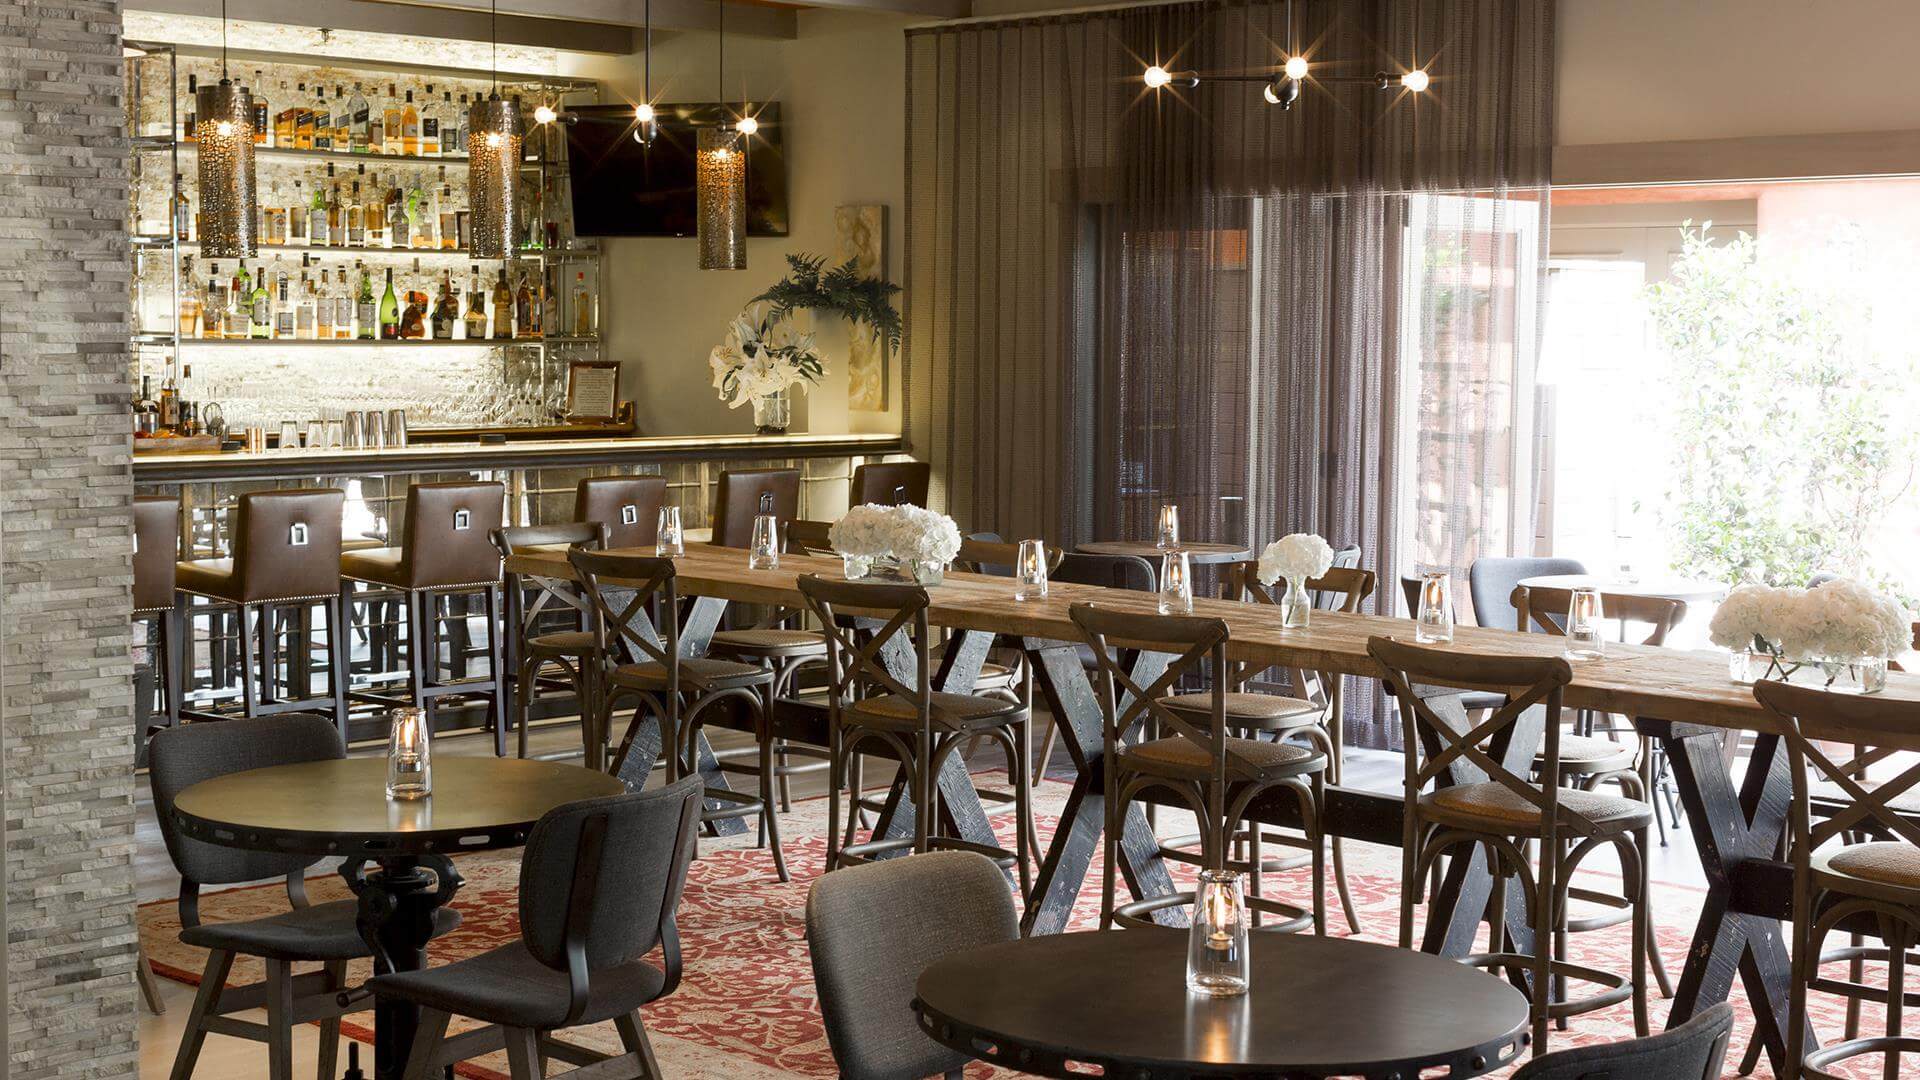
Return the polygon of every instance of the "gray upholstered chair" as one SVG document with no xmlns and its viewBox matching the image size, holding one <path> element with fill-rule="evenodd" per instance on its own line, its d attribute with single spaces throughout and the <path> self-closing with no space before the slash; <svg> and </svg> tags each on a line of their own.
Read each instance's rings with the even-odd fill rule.
<svg viewBox="0 0 1920 1080">
<path fill-rule="evenodd" d="M 1545 1055 L 1528 1062 L 1514 1074 L 1513 1080 L 1718 1080 L 1735 1017 L 1731 1006 L 1723 1002 L 1711 1006 L 1681 1026 L 1641 1039 L 1582 1047 Z"/>
<path fill-rule="evenodd" d="M 1548 557 L 1483 557 L 1475 559 L 1469 568 L 1469 590 L 1476 626 L 1508 630 L 1517 628 L 1518 611 L 1511 599 L 1514 589 L 1522 580 L 1538 576 L 1584 574 L 1588 572 L 1584 564 L 1575 559 Z"/>
<path fill-rule="evenodd" d="M 549 1057 L 582 1067 L 560 1076 L 587 1073 L 601 1080 L 654 1080 L 662 1075 L 640 1020 L 639 1007 L 673 993 L 681 978 L 681 956 L 675 918 L 699 829 L 702 780 L 690 777 L 660 789 L 569 803 L 544 815 L 529 834 L 519 881 L 520 940 L 442 967 L 375 977 L 370 984 L 377 995 L 406 999 L 423 1007 L 420 1023 L 404 1075 L 410 1080 L 427 1080 L 456 1062 L 505 1047 L 513 1080 L 538 1080 Z M 555 1031 L 609 1020 L 615 1022 L 625 1053 L 610 1056 L 553 1039 Z M 488 1026 L 447 1039 L 446 1030 L 453 1015 L 466 1016 Z M 660 968 L 642 959 L 657 945 L 663 950 Z"/>
<path fill-rule="evenodd" d="M 180 879 L 181 942 L 210 952 L 172 1071 L 172 1080 L 190 1078 L 208 1031 L 264 1042 L 269 1046 L 268 1076 L 275 1080 L 290 1079 L 294 1024 L 321 1020 L 318 1076 L 323 1080 L 334 1078 L 341 1014 L 371 1007 L 370 1000 L 342 1009 L 334 998 L 344 986 L 347 961 L 371 955 L 356 929 L 357 904 L 352 899 L 310 906 L 305 893 L 304 873 L 320 859 L 308 855 L 259 852 L 219 846 L 182 835 L 174 823 L 173 804 L 180 791 L 200 781 L 249 769 L 342 757 L 339 732 L 329 718 L 299 714 L 188 724 L 155 732 L 150 744 L 150 779 L 160 830 Z M 255 881 L 285 876 L 292 909 L 286 913 L 238 922 L 201 923 L 198 907 L 199 886 Z M 243 987 L 225 987 L 236 955 L 258 956 L 266 962 L 266 981 Z M 268 1015 L 265 1026 L 230 1019 L 230 1014 L 264 1006 Z M 444 908 L 436 912 L 436 934 L 458 926 L 458 914 Z M 293 976 L 293 963 L 320 962 L 322 971 Z"/>
<path fill-rule="evenodd" d="M 912 1006 L 918 977 L 925 968 L 948 955 L 1018 938 L 1018 924 L 1008 881 L 989 858 L 970 852 L 947 851 L 850 867 L 820 877 L 811 888 L 805 914 L 807 939 L 827 1036 L 843 1080 L 911 1080 L 936 1074 L 958 1077 L 971 1057 L 932 1041 L 920 1029 Z"/>
</svg>

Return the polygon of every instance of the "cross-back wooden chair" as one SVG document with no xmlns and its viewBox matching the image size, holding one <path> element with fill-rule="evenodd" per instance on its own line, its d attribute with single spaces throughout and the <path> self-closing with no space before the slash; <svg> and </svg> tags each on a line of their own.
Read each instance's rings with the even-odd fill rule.
<svg viewBox="0 0 1920 1080">
<path fill-rule="evenodd" d="M 622 699 L 634 698 L 634 711 L 610 767 L 633 792 L 641 789 L 657 758 L 664 756 L 667 783 L 701 772 L 699 734 L 708 714 L 728 702 L 737 702 L 747 715 L 759 749 L 757 797 L 710 781 L 706 784 L 702 818 L 706 824 L 721 818 L 759 816 L 761 847 L 770 845 L 779 880 L 788 880 L 773 799 L 773 741 L 768 730 L 772 709 L 773 674 L 761 666 L 725 660 L 681 656 L 675 563 L 671 559 L 573 548 L 567 554 L 590 605 L 595 654 L 602 660 L 595 682 L 599 691 L 600 731 L 612 731 L 612 718 Z M 664 629 L 656 629 L 650 612 L 657 610 Z M 658 723 L 657 734 L 644 723 L 650 714 Z"/>
<path fill-rule="evenodd" d="M 1805 1018 L 1810 989 L 1838 995 L 1849 1001 L 1848 1037 L 1809 1053 L 1805 1019 L 1788 1032 L 1788 1066 L 1819 1080 L 1843 1074 L 1842 1063 L 1867 1054 L 1882 1054 L 1886 1077 L 1906 1076 L 1920 1059 L 1920 1038 L 1901 1034 L 1904 1009 L 1920 1003 L 1920 992 L 1907 989 L 1906 976 L 1910 951 L 1920 946 L 1920 824 L 1912 800 L 1920 791 L 1920 702 L 1833 692 L 1775 681 L 1756 682 L 1755 697 L 1780 719 L 1793 785 L 1788 851 L 1794 870 L 1791 1017 Z M 1877 1001 L 1886 1005 L 1885 1035 L 1858 1038 L 1856 1002 Z M 1869 962 L 1886 965 L 1885 987 L 1865 985 L 1862 966 Z M 1855 931 L 1850 948 L 1828 952 L 1824 939 L 1840 929 Z M 1847 978 L 1824 976 L 1821 964 L 1848 961 Z M 1879 940 L 1871 947 L 1863 945 L 1863 929 Z M 1876 781 L 1867 775 L 1877 768 L 1882 777 Z"/>
<path fill-rule="evenodd" d="M 927 590 L 915 585 L 849 582 L 805 575 L 797 582 L 808 605 L 825 630 L 828 647 L 830 742 L 829 826 L 827 870 L 872 859 L 888 851 L 972 850 L 996 860 L 1003 867 L 1017 867 L 1023 896 L 1031 889 L 1030 805 L 1028 767 L 1030 704 L 974 694 L 951 694 L 933 690 Z M 1016 839 L 1013 851 L 942 834 L 939 780 L 942 767 L 966 739 L 984 733 L 1004 751 L 1016 797 Z M 845 844 L 839 831 L 840 793 L 849 779 L 848 763 L 870 746 L 899 762 L 915 808 L 913 836 L 852 842 L 859 823 L 857 790 L 847 819 Z"/>
<path fill-rule="evenodd" d="M 1431 648 L 1374 636 L 1367 645 L 1385 683 L 1400 705 L 1405 753 L 1401 945 L 1412 948 L 1414 907 L 1419 888 L 1437 859 L 1465 845 L 1483 848 L 1495 876 L 1489 953 L 1466 959 L 1473 965 L 1504 970 L 1529 992 L 1535 1054 L 1545 1053 L 1550 1022 L 1632 999 L 1637 1035 L 1648 1034 L 1646 958 L 1650 933 L 1646 850 L 1651 814 L 1645 802 L 1560 786 L 1560 710 L 1573 669 L 1562 658 L 1476 654 L 1453 648 Z M 1629 976 L 1556 960 L 1547 938 L 1567 919 L 1567 884 L 1586 856 L 1609 845 L 1617 852 L 1632 913 L 1633 970 Z M 1413 689 L 1415 684 L 1507 689 L 1507 702 L 1462 732 Z M 1504 921 L 1503 897 L 1510 878 L 1519 882 L 1536 939 L 1530 954 L 1515 948 Z M 1577 1001 L 1552 992 L 1567 979 L 1596 984 L 1600 991 Z M 1545 744 L 1541 764 L 1533 767 L 1535 738 Z M 1533 844 L 1540 853 L 1537 865 L 1527 852 Z M 1537 708 L 1544 734 L 1530 715 Z"/>
<path fill-rule="evenodd" d="M 506 654 L 514 675 L 512 706 L 508 715 L 517 730 L 517 757 L 528 757 L 528 724 L 531 702 L 543 686 L 571 690 L 578 700 L 587 767 L 601 768 L 608 733 L 598 727 L 599 714 L 594 677 L 600 662 L 594 654 L 594 635 L 586 626 L 589 613 L 562 605 L 551 591 L 536 588 L 530 595 L 519 574 L 505 572 Z M 579 545 L 591 549 L 605 549 L 609 528 L 601 522 L 571 522 L 543 525 L 494 529 L 489 538 L 505 562 L 517 553 L 538 547 Z M 554 622 L 549 615 L 566 615 L 564 629 L 541 624 Z"/>
<path fill-rule="evenodd" d="M 1116 905 L 1115 866 L 1128 804 L 1150 787 L 1171 791 L 1197 818 L 1202 866 L 1214 870 L 1238 869 L 1249 874 L 1249 905 L 1258 926 L 1265 914 L 1279 915 L 1284 921 L 1264 929 L 1325 931 L 1323 837 L 1319 816 L 1327 758 L 1321 751 L 1289 743 L 1260 741 L 1232 736 L 1226 710 L 1228 626 L 1223 619 L 1162 615 L 1076 603 L 1069 614 L 1098 660 L 1098 695 L 1103 713 L 1106 815 L 1101 927 L 1151 925 L 1151 911 L 1192 902 L 1192 893 L 1138 898 L 1128 905 Z M 1246 829 L 1247 859 L 1230 859 L 1229 846 L 1240 830 L 1252 800 L 1276 789 L 1288 791 L 1298 803 L 1312 862 L 1312 897 L 1304 907 L 1263 896 L 1261 830 Z M 1133 679 L 1116 653 L 1123 648 L 1174 654 L 1164 672 L 1144 688 Z M 1201 719 L 1189 708 L 1169 707 L 1170 691 L 1188 676 L 1205 677 L 1210 684 L 1208 713 Z M 1150 723 L 1160 732 L 1158 738 L 1135 733 Z"/>
</svg>

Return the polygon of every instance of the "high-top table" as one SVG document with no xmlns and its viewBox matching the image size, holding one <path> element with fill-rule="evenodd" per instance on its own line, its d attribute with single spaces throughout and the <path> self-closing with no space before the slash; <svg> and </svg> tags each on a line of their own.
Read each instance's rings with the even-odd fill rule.
<svg viewBox="0 0 1920 1080">
<path fill-rule="evenodd" d="M 1736 973 L 1744 980 L 1760 1037 L 1777 1063 L 1783 1059 L 1789 966 L 1780 922 L 1790 914 L 1791 870 L 1772 856 L 1782 836 L 1791 787 L 1776 720 L 1753 699 L 1751 687 L 1730 680 L 1725 654 L 1608 643 L 1605 658 L 1575 663 L 1564 705 L 1623 714 L 1665 744 L 1710 887 L 1668 1022 L 1683 1023 L 1699 1008 L 1726 999 Z M 1022 922 L 1029 933 L 1060 933 L 1086 878 L 1103 829 L 1102 723 L 1096 693 L 1073 646 L 1079 635 L 1067 612 L 1075 601 L 1152 613 L 1157 598 L 1147 593 L 1054 582 L 1046 600 L 1016 601 L 1008 578 L 952 572 L 930 592 L 929 621 L 957 632 L 935 687 L 965 693 L 996 636 L 1010 639 L 1027 654 L 1060 736 L 1079 771 Z M 1277 607 L 1196 597 L 1194 613 L 1229 623 L 1228 660 L 1368 677 L 1379 674 L 1366 648 L 1370 636 L 1414 637 L 1411 619 L 1315 610 L 1309 628 L 1282 629 Z M 748 570 L 744 551 L 690 545 L 678 564 L 679 590 L 699 596 L 681 638 L 688 655 L 700 655 L 726 601 L 792 606 L 803 602 L 795 581 L 802 574 L 843 577 L 839 559 L 783 555 L 778 570 Z M 1456 958 L 1467 954 L 1493 886 L 1482 853 L 1452 859 L 1429 915 L 1423 950 Z M 1394 846 L 1401 842 L 1401 801 L 1396 795 L 1328 785 L 1321 820 L 1330 834 Z M 1125 879 L 1141 898 L 1175 891 L 1143 811 L 1130 806 L 1119 847 Z M 1564 639 L 1506 630 L 1460 626 L 1450 647 L 1463 652 L 1556 657 L 1563 655 Z M 939 777 L 948 826 L 967 839 L 992 840 L 992 830 L 957 756 Z M 509 571 L 566 585 L 572 573 L 563 553 L 543 552 L 508 559 Z M 1718 735 L 1731 728 L 1759 735 L 1744 785 L 1737 790 Z M 1518 772 L 1528 768 L 1540 736 L 1538 712 L 1507 744 L 1504 764 Z M 1248 812 L 1263 823 L 1298 826 L 1296 807 L 1279 792 L 1254 801 Z M 896 784 L 880 826 L 889 835 L 912 834 L 912 804 Z M 1463 685 L 1434 689 L 1436 713 L 1469 730 L 1455 690 L 1504 688 Z M 1526 910 L 1515 886 L 1506 898 L 1509 925 L 1522 947 L 1530 944 Z M 1143 687 L 1165 670 L 1167 655 L 1141 652 L 1132 675 Z M 1891 673 L 1885 695 L 1920 700 L 1920 675 Z M 782 723 L 824 725 L 824 711 L 782 701 Z M 1178 925 L 1185 912 L 1171 907 L 1154 913 L 1157 920 Z M 783 735 L 805 739 L 797 726 Z M 1457 781 L 1480 779 L 1461 770 Z M 824 744 L 823 725 L 811 737 Z"/>
</svg>

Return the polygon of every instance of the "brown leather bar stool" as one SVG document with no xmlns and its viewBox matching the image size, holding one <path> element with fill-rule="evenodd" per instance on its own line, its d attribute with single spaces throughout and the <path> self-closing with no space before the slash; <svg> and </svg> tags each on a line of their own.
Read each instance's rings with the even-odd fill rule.
<svg viewBox="0 0 1920 1080">
<path fill-rule="evenodd" d="M 659 512 L 665 501 L 667 490 L 666 479 L 661 476 L 611 476 L 583 478 L 577 486 L 573 521 L 602 523 L 607 531 L 605 546 L 610 549 L 652 546 L 657 540 Z"/>
<path fill-rule="evenodd" d="M 190 595 L 238 608 L 241 643 L 241 712 L 248 717 L 295 711 L 310 711 L 322 703 L 329 705 L 343 745 L 347 736 L 347 625 L 337 586 L 344 493 L 333 488 L 252 492 L 241 496 L 234 515 L 232 558 L 179 561 L 176 567 L 175 609 L 185 623 Z M 289 697 L 281 698 L 275 617 L 286 612 L 303 614 L 316 606 L 325 607 L 325 649 L 328 654 L 330 694 L 317 697 L 295 677 L 310 643 L 301 640 L 289 658 Z M 188 719 L 223 719 L 219 714 L 182 709 Z"/>
<path fill-rule="evenodd" d="M 160 717 L 149 721 L 146 734 L 179 723 L 189 650 L 184 633 L 183 610 L 176 605 L 175 593 L 180 531 L 180 503 L 169 496 L 138 496 L 134 506 L 134 557 L 133 618 L 152 627 L 157 650 L 154 666 L 160 697 Z"/>
<path fill-rule="evenodd" d="M 562 607 L 557 611 L 547 606 L 554 595 L 541 590 L 530 607 L 522 603 L 523 589 L 517 574 L 506 574 L 507 632 L 515 654 L 512 719 L 517 731 L 517 757 L 528 757 L 529 705 L 543 683 L 572 690 L 579 705 L 586 768 L 603 770 L 606 732 L 599 727 L 596 674 L 599 664 L 593 631 L 581 628 L 586 613 Z M 598 550 L 606 547 L 607 526 L 595 520 L 560 524 L 495 529 L 489 537 L 503 560 L 528 549 L 565 546 Z M 573 629 L 538 629 L 543 614 L 572 614 Z M 542 674 L 552 664 L 564 673 L 563 677 L 552 678 Z"/>
<path fill-rule="evenodd" d="M 368 585 L 375 600 L 384 592 L 400 594 L 406 611 L 409 695 L 404 699 L 373 692 L 354 692 L 354 699 L 386 706 L 406 704 L 429 711 L 445 696 L 486 694 L 497 756 L 506 756 L 506 669 L 502 645 L 500 556 L 488 537 L 502 525 L 505 491 L 501 482 L 416 483 L 408 491 L 404 545 L 353 551 L 341 555 L 336 568 L 336 588 L 344 606 L 366 599 L 367 593 L 356 594 L 356 585 Z M 488 631 L 489 670 L 485 678 L 441 678 L 439 656 L 441 609 L 444 599 L 481 594 Z"/>
<path fill-rule="evenodd" d="M 865 504 L 925 506 L 930 486 L 931 468 L 930 463 L 915 461 L 862 464 L 856 468 L 852 478 L 850 504 L 856 506 Z"/>
</svg>

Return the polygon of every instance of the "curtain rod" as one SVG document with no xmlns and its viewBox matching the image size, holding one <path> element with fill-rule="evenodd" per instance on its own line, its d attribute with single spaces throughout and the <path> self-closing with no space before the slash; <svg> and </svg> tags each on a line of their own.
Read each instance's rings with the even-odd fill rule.
<svg viewBox="0 0 1920 1080">
<path fill-rule="evenodd" d="M 946 29 L 999 23 L 1014 24 L 1025 22 L 1042 22 L 1056 19 L 1150 7 L 1205 6 L 1211 0 L 1135 0 L 1129 2 L 1081 6 L 984 16 L 978 16 L 915 24 L 904 28 L 907 34 L 927 33 Z"/>
</svg>

